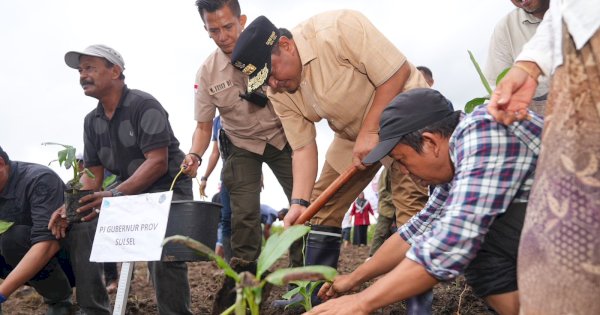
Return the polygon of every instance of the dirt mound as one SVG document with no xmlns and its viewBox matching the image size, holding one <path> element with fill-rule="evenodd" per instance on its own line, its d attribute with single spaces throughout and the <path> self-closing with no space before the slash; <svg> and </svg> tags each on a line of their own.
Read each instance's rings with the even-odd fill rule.
<svg viewBox="0 0 600 315">
<path fill-rule="evenodd" d="M 465 285 L 463 277 L 453 281 L 437 285 L 434 290 L 434 314 L 457 314 L 466 315 L 495 314 L 487 310 L 483 301 L 473 295 L 470 288 Z M 192 297 L 192 310 L 194 314 L 210 314 L 216 293 L 222 284 L 224 275 L 213 262 L 195 262 L 189 264 L 189 274 Z M 158 314 L 153 290 L 151 284 L 148 280 L 146 263 L 137 263 L 135 267 L 135 273 L 128 299 L 126 314 L 137 315 L 137 314 L 152 315 Z M 2 306 L 5 315 L 16 315 L 44 314 L 46 308 L 41 297 L 33 290 L 25 287 L 12 296 Z M 350 273 L 368 257 L 369 247 L 350 247 L 342 249 L 338 270 L 342 273 Z M 278 299 L 285 293 L 285 288 L 274 286 L 268 299 L 263 304 L 261 314 L 270 315 L 293 315 L 302 313 L 302 309 L 296 309 L 283 311 L 271 309 L 269 306 L 273 300 Z M 379 310 L 375 314 L 396 315 L 405 314 L 405 308 L 404 303 L 400 302 Z M 275 268 L 286 267 L 288 262 L 286 257 L 277 262 Z M 116 294 L 112 294 L 111 298 L 113 303 Z"/>
</svg>

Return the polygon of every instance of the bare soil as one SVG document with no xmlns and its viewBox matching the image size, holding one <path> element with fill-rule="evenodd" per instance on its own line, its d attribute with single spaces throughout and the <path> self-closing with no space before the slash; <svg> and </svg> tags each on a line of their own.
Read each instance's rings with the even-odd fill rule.
<svg viewBox="0 0 600 315">
<path fill-rule="evenodd" d="M 437 285 L 434 289 L 434 314 L 459 314 L 463 315 L 476 314 L 495 314 L 488 310 L 483 301 L 473 295 L 470 288 L 465 285 L 463 277 L 453 281 Z M 221 286 L 225 275 L 211 262 L 194 262 L 189 264 L 189 274 L 192 297 L 192 310 L 194 314 L 210 314 L 216 293 Z M 135 274 L 128 299 L 126 314 L 137 315 L 137 314 L 152 315 L 158 314 L 153 289 L 147 278 L 147 269 L 145 263 L 136 263 Z M 24 287 L 1 306 L 5 315 L 21 315 L 44 314 L 46 309 L 43 299 L 35 291 L 28 287 Z M 341 250 L 338 272 L 343 273 L 350 273 L 368 257 L 369 247 L 365 246 L 361 247 L 351 246 Z M 285 311 L 274 309 L 270 307 L 272 301 L 281 297 L 286 292 L 284 287 L 273 287 L 268 299 L 263 304 L 260 314 L 273 315 L 293 315 L 302 313 L 301 309 L 289 309 Z M 406 314 L 404 303 L 400 302 L 379 310 L 373 314 L 392 315 Z M 273 268 L 287 267 L 287 258 L 282 258 Z M 115 294 L 110 297 L 114 303 Z M 367 283 L 362 289 L 371 283 Z"/>
</svg>

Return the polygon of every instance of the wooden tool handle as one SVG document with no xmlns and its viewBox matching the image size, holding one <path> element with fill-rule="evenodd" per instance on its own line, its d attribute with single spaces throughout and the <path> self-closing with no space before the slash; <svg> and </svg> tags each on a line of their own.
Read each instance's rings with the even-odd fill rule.
<svg viewBox="0 0 600 315">
<path fill-rule="evenodd" d="M 343 185 L 349 181 L 358 170 L 358 168 L 353 165 L 347 169 L 326 188 L 314 201 L 297 219 L 294 224 L 303 224 L 312 218 L 321 208 Z"/>
</svg>

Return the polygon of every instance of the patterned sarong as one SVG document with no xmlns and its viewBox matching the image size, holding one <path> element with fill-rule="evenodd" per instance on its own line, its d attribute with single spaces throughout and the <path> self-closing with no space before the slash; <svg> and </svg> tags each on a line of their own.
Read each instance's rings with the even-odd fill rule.
<svg viewBox="0 0 600 315">
<path fill-rule="evenodd" d="M 576 50 L 572 39 L 563 25 L 563 65 L 555 71 L 546 110 L 541 155 L 538 162 L 535 181 L 530 198 L 519 250 L 518 265 L 518 280 L 522 314 L 582 314 L 600 314 L 600 31 L 596 33 L 581 50 Z"/>
</svg>

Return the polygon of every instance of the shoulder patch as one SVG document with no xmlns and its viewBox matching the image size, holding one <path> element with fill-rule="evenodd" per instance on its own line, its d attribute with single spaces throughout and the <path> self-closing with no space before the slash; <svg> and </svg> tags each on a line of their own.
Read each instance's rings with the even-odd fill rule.
<svg viewBox="0 0 600 315">
<path fill-rule="evenodd" d="M 209 95 L 213 95 L 229 88 L 233 86 L 233 84 L 231 80 L 226 80 L 208 87 Z"/>
</svg>

